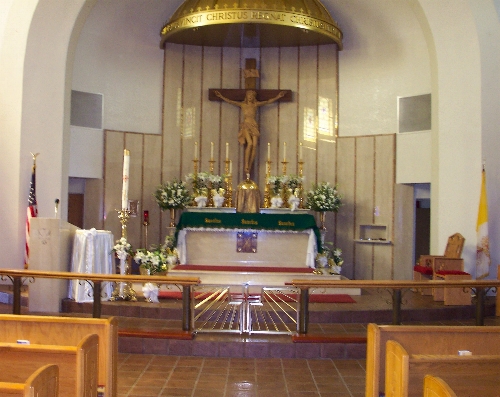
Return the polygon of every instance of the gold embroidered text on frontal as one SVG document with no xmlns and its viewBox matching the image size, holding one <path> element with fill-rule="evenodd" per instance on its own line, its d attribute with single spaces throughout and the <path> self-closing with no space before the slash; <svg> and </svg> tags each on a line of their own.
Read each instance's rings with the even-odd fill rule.
<svg viewBox="0 0 500 397">
<path fill-rule="evenodd" d="M 222 222 L 222 220 L 215 218 L 212 219 L 206 218 L 204 219 L 204 223 L 206 223 L 213 224 L 211 223 L 221 224 Z"/>
<path fill-rule="evenodd" d="M 295 223 L 290 221 L 278 221 L 278 225 L 280 226 L 284 226 L 293 227 L 295 226 Z"/>
<path fill-rule="evenodd" d="M 258 226 L 258 222 L 254 220 L 251 220 L 241 219 L 241 224 L 244 225 L 251 225 Z"/>
</svg>

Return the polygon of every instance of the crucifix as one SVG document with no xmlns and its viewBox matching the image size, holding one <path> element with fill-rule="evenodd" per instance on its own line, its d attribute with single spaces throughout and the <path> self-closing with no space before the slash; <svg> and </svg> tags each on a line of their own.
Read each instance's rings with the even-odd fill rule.
<svg viewBox="0 0 500 397">
<path fill-rule="evenodd" d="M 233 105 L 240 107 L 243 113 L 244 119 L 240 126 L 238 140 L 241 145 L 245 145 L 245 153 L 244 170 L 248 180 L 249 179 L 257 149 L 260 134 L 256 118 L 256 112 L 257 108 L 277 101 L 291 102 L 292 98 L 292 90 L 269 90 L 271 89 L 260 90 L 256 88 L 256 81 L 259 76 L 259 72 L 256 68 L 256 59 L 246 59 L 244 72 L 245 82 L 245 89 L 209 89 L 209 100 L 214 101 L 221 100 Z"/>
</svg>

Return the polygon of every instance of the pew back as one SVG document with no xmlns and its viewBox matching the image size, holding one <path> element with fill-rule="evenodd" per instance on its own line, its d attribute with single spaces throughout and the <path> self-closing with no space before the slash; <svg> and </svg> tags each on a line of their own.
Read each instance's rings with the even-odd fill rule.
<svg viewBox="0 0 500 397">
<path fill-rule="evenodd" d="M 89 334 L 97 334 L 99 338 L 99 362 L 98 385 L 104 386 L 104 397 L 116 397 L 117 389 L 118 320 L 114 317 L 106 318 L 86 318 L 28 315 L 24 316 L 4 314 L 0 316 L 0 342 L 7 342 L 14 343 L 20 339 L 27 339 L 33 344 L 64 345 L 75 345 L 83 338 Z"/>
<path fill-rule="evenodd" d="M 457 397 L 456 393 L 451 389 L 447 383 L 440 378 L 430 375 L 426 375 L 424 379 L 424 397 Z"/>
<path fill-rule="evenodd" d="M 0 381 L 23 383 L 38 369 L 48 364 L 56 364 L 59 368 L 59 384 L 60 396 L 75 397 L 95 397 L 97 393 L 98 349 L 98 336 L 94 334 L 84 337 L 79 344 L 75 346 L 37 345 L 28 345 L 12 343 L 0 343 Z"/>
<path fill-rule="evenodd" d="M 29 377 L 24 386 L 24 397 L 55 397 L 59 396 L 59 366 L 49 364 L 39 369 Z"/>
<path fill-rule="evenodd" d="M 459 350 L 469 350 L 475 355 L 483 355 L 500 354 L 500 326 L 490 326 L 486 327 L 478 326 L 397 326 L 390 325 L 382 326 L 369 323 L 367 333 L 367 356 L 366 367 L 367 371 L 365 396 L 370 397 L 378 397 L 383 390 L 385 375 L 386 344 L 388 340 L 394 340 L 398 342 L 411 354 L 443 354 L 456 355 Z"/>
<path fill-rule="evenodd" d="M 410 354 L 397 342 L 391 340 L 387 341 L 386 358 L 385 397 L 419 397 L 422 393 L 422 388 L 425 376 L 430 373 L 444 379 L 468 377 L 469 391 L 479 390 L 482 385 L 473 377 L 477 374 L 483 376 L 493 376 L 497 378 L 500 373 L 500 355 L 482 355 L 476 356 L 444 355 Z M 476 395 L 487 396 L 498 396 L 498 381 L 493 393 L 484 390 Z"/>
<path fill-rule="evenodd" d="M 40 368 L 36 371 L 27 379 L 25 383 L 0 382 L 0 396 L 11 397 L 17 396 L 22 397 L 59 397 L 59 388 L 58 381 L 59 371 L 57 365 L 49 364 Z"/>
</svg>

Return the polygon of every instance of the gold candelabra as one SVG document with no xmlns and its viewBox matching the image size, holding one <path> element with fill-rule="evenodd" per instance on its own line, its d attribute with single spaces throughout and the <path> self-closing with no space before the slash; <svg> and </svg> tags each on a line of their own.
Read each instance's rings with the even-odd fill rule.
<svg viewBox="0 0 500 397">
<path fill-rule="evenodd" d="M 230 172 L 230 160 L 226 159 L 225 162 L 225 200 L 223 206 L 226 207 L 230 208 L 233 206 L 232 193 L 232 175 Z"/>
<path fill-rule="evenodd" d="M 137 301 L 136 292 L 134 291 L 130 282 L 117 282 L 110 298 L 111 301 L 118 300 L 118 299 L 130 301 Z M 117 210 L 121 225 L 122 232 L 122 238 L 127 239 L 127 224 L 130 217 L 130 211 L 127 209 L 123 209 L 121 210 Z M 131 264 L 130 266 L 131 258 L 129 254 L 126 259 L 120 259 L 120 275 L 131 275 Z M 98 293 L 96 290 L 94 293 Z"/>
<path fill-rule="evenodd" d="M 284 160 L 281 162 L 282 166 L 282 175 L 286 175 L 287 173 L 287 167 L 288 161 Z"/>
<path fill-rule="evenodd" d="M 270 208 L 271 204 L 270 190 L 270 186 L 269 179 L 271 175 L 271 167 L 272 161 L 268 160 L 266 162 L 266 182 L 264 190 L 264 199 L 263 208 Z"/>
<path fill-rule="evenodd" d="M 213 174 L 214 172 L 214 168 L 215 160 L 211 159 L 210 161 L 209 159 L 209 172 Z"/>
<path fill-rule="evenodd" d="M 304 161 L 300 160 L 298 163 L 299 167 L 299 174 L 300 182 L 298 187 L 299 199 L 300 199 L 299 208 L 304 208 L 303 188 L 303 182 L 302 184 L 303 174 L 303 169 Z"/>
</svg>

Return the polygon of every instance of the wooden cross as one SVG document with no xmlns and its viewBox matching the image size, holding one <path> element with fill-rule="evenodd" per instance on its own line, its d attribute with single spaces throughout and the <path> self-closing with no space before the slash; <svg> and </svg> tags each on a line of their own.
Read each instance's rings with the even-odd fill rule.
<svg viewBox="0 0 500 397">
<path fill-rule="evenodd" d="M 245 89 L 209 89 L 209 101 L 221 101 L 221 99 L 215 95 L 215 91 L 219 91 L 225 97 L 235 101 L 244 101 L 247 90 L 254 90 L 257 94 L 256 99 L 259 101 L 264 101 L 276 97 L 281 91 L 285 92 L 285 95 L 278 101 L 288 102 L 292 101 L 292 90 L 264 89 L 256 89 L 256 83 L 259 73 L 256 67 L 256 59 L 245 59 L 245 68 L 244 72 L 245 82 Z"/>
</svg>

